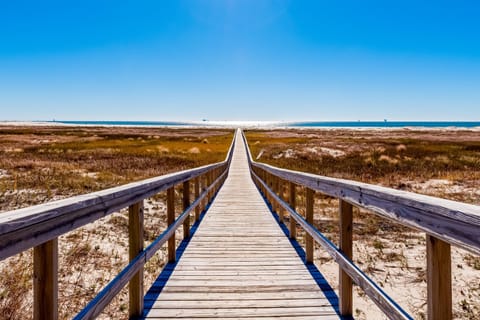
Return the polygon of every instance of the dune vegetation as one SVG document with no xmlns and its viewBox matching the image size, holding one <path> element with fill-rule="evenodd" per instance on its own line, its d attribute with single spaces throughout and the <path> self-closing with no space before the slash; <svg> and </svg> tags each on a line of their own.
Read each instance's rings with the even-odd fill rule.
<svg viewBox="0 0 480 320">
<path fill-rule="evenodd" d="M 99 190 L 168 173 L 224 160 L 233 137 L 233 130 L 177 128 L 122 128 L 53 126 L 49 127 L 0 127 L 0 211 L 6 211 Z M 128 210 L 125 209 L 59 237 L 59 313 L 61 319 L 70 319 L 83 308 L 128 262 Z M 0 319 L 28 319 L 33 317 L 32 306 L 33 260 L 32 249 L 0 262 Z M 145 244 L 149 243 L 166 228 L 165 194 L 161 193 L 145 201 Z M 107 308 L 99 319 L 128 319 L 128 290 L 124 290 Z M 165 250 L 160 250 L 147 264 L 145 270 L 145 288 L 149 288 L 165 263 Z M 181 196 L 176 196 L 177 215 L 181 207 Z M 181 194 L 180 185 L 175 192 Z"/>
<path fill-rule="evenodd" d="M 480 132 L 469 130 L 335 130 L 283 129 L 279 130 L 247 130 L 246 135 L 254 159 L 279 167 L 327 176 L 353 180 L 480 205 L 480 191 L 477 184 L 480 179 Z M 405 309 L 417 319 L 426 318 L 426 255 L 424 234 L 391 222 L 366 211 L 354 208 L 354 260 L 361 269 L 372 278 Z M 454 314 L 456 319 L 477 319 L 480 315 L 480 258 L 452 246 L 452 270 Z M 338 245 L 338 200 L 316 194 L 314 222 L 317 228 Z M 356 319 L 382 318 L 382 314 L 359 288 L 355 286 L 354 309 Z M 317 246 L 315 257 L 317 266 L 334 288 L 338 283 L 338 267 L 324 250 Z M 300 188 L 297 198 L 300 214 L 304 211 L 305 193 Z M 304 242 L 304 234 L 300 231 L 299 241 Z"/>
</svg>

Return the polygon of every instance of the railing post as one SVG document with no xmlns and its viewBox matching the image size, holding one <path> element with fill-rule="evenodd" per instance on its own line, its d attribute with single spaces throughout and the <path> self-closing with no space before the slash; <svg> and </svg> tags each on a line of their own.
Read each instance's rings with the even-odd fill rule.
<svg viewBox="0 0 480 320">
<path fill-rule="evenodd" d="M 278 196 L 278 178 L 277 176 L 273 176 L 272 187 L 272 191 L 273 189 L 274 194 Z M 279 215 L 280 207 L 278 201 L 274 200 L 274 212 L 278 214 L 276 215 Z"/>
<path fill-rule="evenodd" d="M 339 213 L 340 231 L 339 248 L 346 257 L 352 260 L 352 225 L 353 217 L 351 204 L 341 199 L 339 201 Z M 346 274 L 340 266 L 339 269 L 339 289 L 340 315 L 345 316 L 351 316 L 353 308 L 352 279 Z"/>
<path fill-rule="evenodd" d="M 273 210 L 273 207 L 272 198 L 268 190 L 269 189 L 271 189 L 271 177 L 270 173 L 266 172 L 266 180 L 265 178 L 266 186 L 266 194 L 267 200 L 270 205 L 271 210 Z"/>
<path fill-rule="evenodd" d="M 144 219 L 143 200 L 130 206 L 129 207 L 129 257 L 130 261 L 136 258 L 139 253 L 143 251 L 144 233 Z M 133 276 L 129 283 L 129 317 L 132 318 L 140 317 L 142 315 L 144 306 L 143 269 L 143 265 L 140 270 Z"/>
<path fill-rule="evenodd" d="M 194 181 L 194 193 L 195 191 L 194 197 L 195 195 L 195 200 L 198 199 L 198 198 L 200 194 L 200 181 L 199 177 L 196 177 Z M 201 207 L 201 203 L 195 207 L 195 220 L 198 221 L 199 221 L 200 217 Z"/>
<path fill-rule="evenodd" d="M 451 253 L 450 244 L 444 241 L 429 235 L 426 236 L 427 252 L 427 288 L 428 310 L 427 314 L 429 320 L 438 319 L 452 319 L 452 299 L 451 276 Z"/>
<path fill-rule="evenodd" d="M 58 238 L 56 238 L 34 247 L 34 281 L 33 285 L 34 289 L 34 319 L 37 320 L 43 319 L 58 320 Z"/>
<path fill-rule="evenodd" d="M 264 191 L 263 184 L 260 183 L 260 181 L 263 181 L 263 171 L 262 169 L 258 169 L 258 174 L 257 172 L 259 183 L 258 181 L 258 186 L 260 190 L 260 192 L 264 194 Z"/>
<path fill-rule="evenodd" d="M 285 181 L 279 178 L 279 196 L 283 201 L 285 198 Z M 284 218 L 285 210 L 282 206 L 280 206 L 279 211 L 279 220 L 282 224 L 284 222 Z"/>
<path fill-rule="evenodd" d="M 206 188 L 205 189 L 206 183 L 206 176 L 203 174 L 200 178 L 200 189 L 202 193 L 204 192 Z M 202 199 L 201 204 L 201 212 L 203 212 L 204 211 L 206 206 L 207 196 L 206 196 Z"/>
<path fill-rule="evenodd" d="M 210 170 L 207 174 L 207 188 L 209 188 L 211 186 L 212 182 L 212 173 Z M 207 204 L 211 202 L 212 196 L 212 192 L 213 192 L 211 188 L 209 192 L 208 191 L 208 196 L 207 200 L 208 198 Z"/>
<path fill-rule="evenodd" d="M 185 211 L 190 205 L 190 183 L 187 179 L 187 181 L 183 182 L 183 211 Z M 184 234 L 183 238 L 186 239 L 190 237 L 190 215 L 184 220 L 183 225 L 183 234 Z"/>
<path fill-rule="evenodd" d="M 313 218 L 314 198 L 314 190 L 310 189 L 311 188 L 306 188 L 306 220 L 309 224 L 313 225 Z M 312 236 L 308 233 L 306 233 L 306 264 L 313 263 L 314 259 L 314 244 Z"/>
<path fill-rule="evenodd" d="M 291 208 L 295 211 L 296 203 L 296 187 L 294 183 L 290 181 L 289 186 L 290 195 L 289 198 L 289 204 Z M 292 217 L 294 216 L 290 215 L 290 238 L 292 239 L 296 239 L 296 220 Z"/>
<path fill-rule="evenodd" d="M 173 186 L 168 189 L 167 190 L 167 225 L 169 226 L 173 224 L 175 220 L 175 191 L 174 186 Z M 176 258 L 176 251 L 175 234 L 174 232 L 170 238 L 169 237 L 168 244 L 168 262 L 175 262 Z"/>
</svg>

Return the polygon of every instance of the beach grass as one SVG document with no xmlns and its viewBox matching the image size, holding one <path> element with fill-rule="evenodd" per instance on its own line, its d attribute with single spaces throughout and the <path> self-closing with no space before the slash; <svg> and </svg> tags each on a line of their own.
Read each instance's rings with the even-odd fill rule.
<svg viewBox="0 0 480 320">
<path fill-rule="evenodd" d="M 0 211 L 10 210 L 95 191 L 127 183 L 224 160 L 233 137 L 233 130 L 181 128 L 72 127 L 52 126 L 48 127 L 0 127 Z M 127 208 L 59 237 L 59 319 L 70 319 L 84 307 L 128 262 L 128 212 Z M 32 298 L 33 256 L 31 249 L 0 262 L 0 319 L 32 319 Z M 144 201 L 145 244 L 151 243 L 166 227 L 165 191 Z M 107 307 L 98 319 L 128 319 L 128 290 L 124 289 Z M 165 263 L 165 247 L 145 266 L 145 287 L 148 288 L 160 272 Z M 181 211 L 181 185 L 175 188 L 177 216 Z M 178 234 L 177 239 L 183 238 Z"/>
<path fill-rule="evenodd" d="M 232 138 L 232 130 L 157 129 L 107 128 L 98 127 L 88 128 L 67 127 L 15 128 L 0 128 L 0 192 L 2 196 L 0 202 L 0 211 L 9 210 L 71 195 L 91 192 L 176 171 L 199 166 L 220 161 L 224 159 Z"/>
<path fill-rule="evenodd" d="M 394 130 L 296 129 L 260 129 L 245 131 L 253 159 L 278 167 L 333 177 L 353 180 L 480 205 L 480 193 L 477 186 L 480 176 L 480 132 L 472 130 Z M 426 249 L 425 234 L 380 217 L 363 209 L 354 208 L 353 213 L 354 262 L 398 303 L 417 319 L 423 319 L 426 315 Z M 476 319 L 480 313 L 480 284 L 478 276 L 480 258 L 452 246 L 453 309 L 455 319 Z M 315 193 L 314 226 L 338 246 L 339 240 L 339 224 L 338 199 Z M 382 318 L 382 313 L 359 287 L 354 287 L 355 315 L 358 319 Z M 338 267 L 324 250 L 316 244 L 315 259 L 317 266 L 335 289 L 338 283 Z M 297 195 L 298 212 L 304 215 L 305 197 L 304 187 L 298 186 Z M 298 230 L 298 242 L 305 243 L 305 232 Z M 286 217 L 287 226 L 290 220 Z"/>
</svg>

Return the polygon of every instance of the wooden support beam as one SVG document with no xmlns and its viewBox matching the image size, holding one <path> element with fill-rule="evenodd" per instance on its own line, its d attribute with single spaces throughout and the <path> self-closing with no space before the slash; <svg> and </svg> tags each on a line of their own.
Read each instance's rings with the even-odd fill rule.
<svg viewBox="0 0 480 320">
<path fill-rule="evenodd" d="M 313 219 L 314 213 L 313 215 L 314 203 L 314 190 L 310 189 L 311 188 L 306 188 L 306 220 L 309 224 L 313 225 Z M 307 264 L 315 262 L 314 261 L 314 246 L 313 237 L 308 233 L 306 233 L 306 262 Z"/>
<path fill-rule="evenodd" d="M 263 170 L 261 172 L 261 179 L 262 181 L 266 181 L 266 172 L 267 171 Z M 266 195 L 266 190 L 264 185 L 262 185 L 261 188 L 264 195 L 265 197 Z"/>
<path fill-rule="evenodd" d="M 352 259 L 352 223 L 353 219 L 352 206 L 351 204 L 342 200 L 339 200 L 339 212 L 340 232 L 339 249 L 347 258 Z M 340 315 L 348 317 L 348 316 L 352 316 L 353 305 L 352 284 L 352 280 L 346 272 L 345 273 L 340 265 L 339 267 L 339 303 Z"/>
<path fill-rule="evenodd" d="M 207 189 L 211 185 L 213 180 L 212 177 L 212 171 L 209 171 L 207 174 Z M 210 189 L 210 191 L 208 193 L 208 199 L 207 203 L 210 203 L 212 198 L 212 189 Z"/>
<path fill-rule="evenodd" d="M 182 197 L 183 203 L 183 211 L 185 211 L 190 205 L 190 181 L 186 181 L 184 182 L 183 183 L 183 199 Z M 184 220 L 183 225 L 183 238 L 186 239 L 190 237 L 190 216 Z"/>
<path fill-rule="evenodd" d="M 34 247 L 34 280 L 33 284 L 34 290 L 34 319 L 37 320 L 43 319 L 41 320 L 58 320 L 58 238 L 56 238 Z"/>
<path fill-rule="evenodd" d="M 143 250 L 144 238 L 144 217 L 143 200 L 130 206 L 129 207 L 129 258 L 130 262 L 135 259 L 138 254 Z M 144 306 L 144 294 L 143 271 L 143 265 L 138 272 L 133 276 L 129 283 L 129 317 L 132 318 L 140 317 L 142 315 Z"/>
<path fill-rule="evenodd" d="M 293 182 L 289 182 L 289 203 L 290 207 L 294 210 L 296 210 L 296 186 Z M 290 217 L 290 238 L 292 239 L 296 239 L 296 220 L 292 217 Z"/>
<path fill-rule="evenodd" d="M 268 189 L 271 189 L 271 176 L 267 171 L 266 174 L 266 179 L 265 181 Z M 273 208 L 272 198 L 269 192 L 267 190 L 266 194 L 268 203 L 270 204 L 271 209 L 273 209 Z"/>
<path fill-rule="evenodd" d="M 429 235 L 426 236 L 427 252 L 427 298 L 428 310 L 427 314 L 429 320 L 438 319 L 452 319 L 452 299 L 451 276 L 451 249 L 449 244 L 439 239 Z"/>
<path fill-rule="evenodd" d="M 175 220 L 175 192 L 174 187 L 170 187 L 167 191 L 167 225 L 169 226 L 173 224 Z M 168 262 L 175 262 L 176 258 L 176 251 L 175 234 L 174 232 L 168 241 Z"/>
<path fill-rule="evenodd" d="M 200 181 L 199 177 L 196 177 L 194 181 L 194 189 L 195 195 L 194 193 L 195 199 L 199 199 L 198 198 L 200 194 Z M 199 222 L 201 210 L 201 204 L 200 204 L 195 207 L 195 220 Z"/>
<path fill-rule="evenodd" d="M 279 184 L 279 197 L 283 200 L 285 200 L 286 199 L 285 194 L 286 190 L 285 189 L 285 181 L 280 178 L 278 178 Z M 280 207 L 279 214 L 279 220 L 282 224 L 284 221 L 285 211 L 286 210 L 282 208 L 284 207 Z"/>
<path fill-rule="evenodd" d="M 278 177 L 274 176 L 272 176 L 273 178 L 272 185 L 272 189 L 275 194 L 278 195 Z M 275 200 L 274 199 L 274 204 L 273 209 L 276 214 L 279 215 L 280 208 L 279 203 Z"/>
<path fill-rule="evenodd" d="M 203 175 L 201 178 L 201 190 L 203 193 L 206 189 L 207 182 L 207 178 L 206 175 Z M 205 196 L 202 201 L 201 204 L 201 211 L 203 212 L 205 210 L 208 199 L 207 200 L 208 196 Z"/>
</svg>

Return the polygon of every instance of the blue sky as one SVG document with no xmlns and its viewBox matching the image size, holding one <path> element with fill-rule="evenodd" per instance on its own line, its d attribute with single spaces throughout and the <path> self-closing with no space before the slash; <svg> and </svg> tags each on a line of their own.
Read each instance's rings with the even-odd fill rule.
<svg viewBox="0 0 480 320">
<path fill-rule="evenodd" d="M 0 119 L 8 120 L 201 120 L 384 120 L 480 120 L 480 3 L 476 1 L 341 1 L 241 0 L 131 1 L 27 1 L 0 1 Z"/>
</svg>

